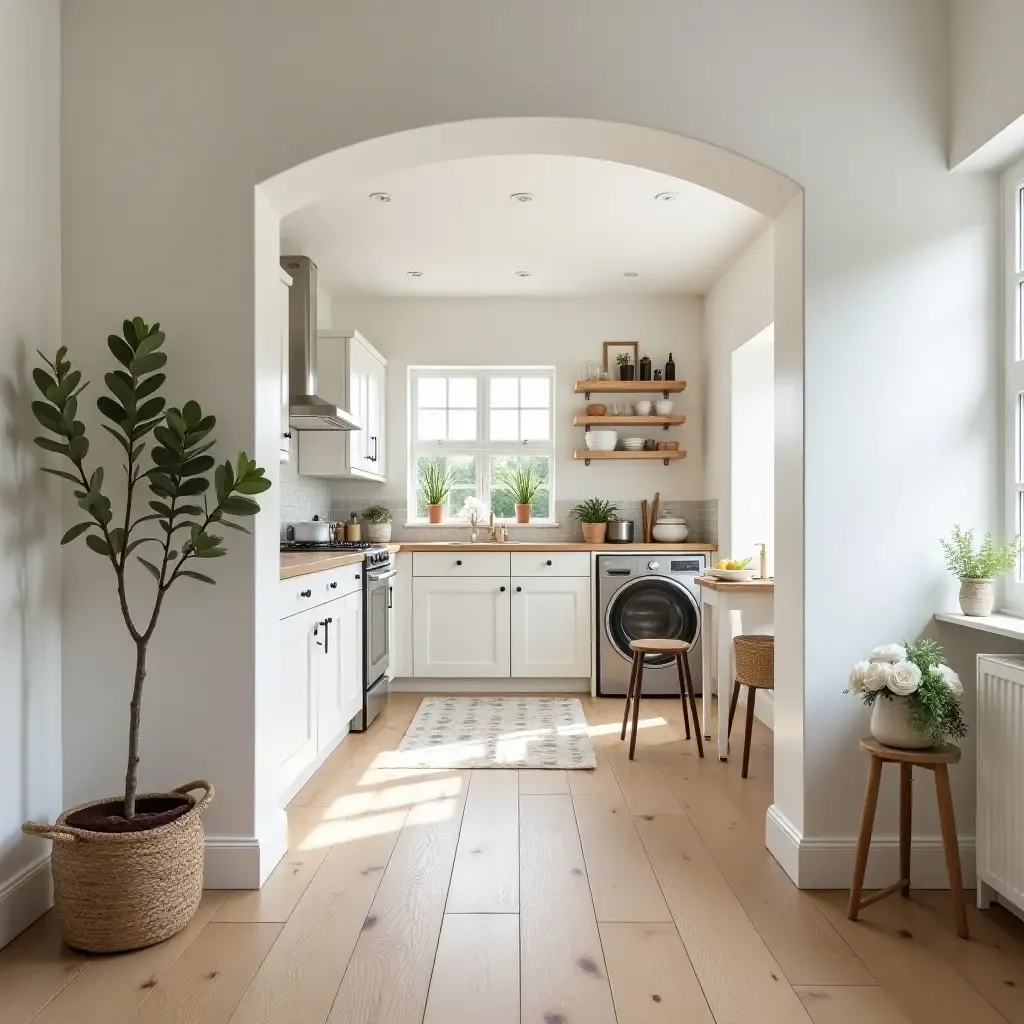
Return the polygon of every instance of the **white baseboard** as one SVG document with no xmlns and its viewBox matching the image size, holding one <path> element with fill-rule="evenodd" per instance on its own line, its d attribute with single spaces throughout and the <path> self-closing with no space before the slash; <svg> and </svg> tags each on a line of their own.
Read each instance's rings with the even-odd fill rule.
<svg viewBox="0 0 1024 1024">
<path fill-rule="evenodd" d="M 49 867 L 49 854 L 25 866 L 0 885 L 0 947 L 6 945 L 49 909 L 53 903 L 52 879 Z"/>
<path fill-rule="evenodd" d="M 506 694 L 537 693 L 590 693 L 592 684 L 588 677 L 576 678 L 512 678 L 508 679 L 452 678 L 402 678 L 391 680 L 389 690 L 396 693 L 455 694 L 461 693 Z"/>
<path fill-rule="evenodd" d="M 856 836 L 811 837 L 802 835 L 774 804 L 768 811 L 766 822 L 766 847 L 800 889 L 848 889 L 852 878 L 857 842 Z M 911 845 L 911 876 L 914 887 L 925 889 L 948 889 L 948 880 L 941 836 L 914 836 Z M 897 836 L 874 835 L 865 878 L 865 888 L 880 888 L 895 882 L 899 876 L 899 841 Z M 975 883 L 975 838 L 960 836 L 959 844 L 964 887 L 973 888 Z"/>
<path fill-rule="evenodd" d="M 204 889 L 259 889 L 274 868 L 285 855 L 287 848 L 287 821 L 284 812 L 280 810 L 264 827 L 260 836 L 229 836 L 205 835 Z"/>
</svg>

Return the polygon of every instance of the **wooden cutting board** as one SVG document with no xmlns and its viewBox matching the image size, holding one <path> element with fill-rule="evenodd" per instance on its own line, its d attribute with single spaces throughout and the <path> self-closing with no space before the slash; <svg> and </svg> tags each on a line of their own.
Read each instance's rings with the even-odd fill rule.
<svg viewBox="0 0 1024 1024">
<path fill-rule="evenodd" d="M 650 543 L 650 528 L 648 503 L 645 498 L 642 502 L 642 543 Z"/>
<path fill-rule="evenodd" d="M 658 520 L 659 507 L 660 503 L 660 492 L 656 492 L 650 512 L 650 536 L 647 543 L 653 542 L 653 529 Z"/>
</svg>

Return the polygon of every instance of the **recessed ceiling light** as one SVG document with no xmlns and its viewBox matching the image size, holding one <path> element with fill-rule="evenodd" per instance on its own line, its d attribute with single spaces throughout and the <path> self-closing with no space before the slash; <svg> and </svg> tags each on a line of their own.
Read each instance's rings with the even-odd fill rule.
<svg viewBox="0 0 1024 1024">
<path fill-rule="evenodd" d="M 419 270 L 411 270 L 406 272 L 409 277 L 415 278 L 419 278 L 424 276 L 424 272 Z"/>
<path fill-rule="evenodd" d="M 533 194 L 526 192 L 512 193 L 509 198 L 514 202 L 521 203 L 528 203 L 534 200 Z"/>
<path fill-rule="evenodd" d="M 532 276 L 530 271 L 523 270 L 519 270 L 515 272 L 515 276 L 522 278 L 528 278 Z"/>
<path fill-rule="evenodd" d="M 674 202 L 678 197 L 678 192 L 674 191 L 667 191 L 656 194 L 654 198 L 658 201 L 665 202 Z"/>
<path fill-rule="evenodd" d="M 625 271 L 622 276 L 629 278 L 635 278 L 639 277 L 639 273 L 635 271 Z"/>
<path fill-rule="evenodd" d="M 392 197 L 390 194 L 383 192 L 375 192 L 370 194 L 369 198 L 379 203 L 388 203 L 392 202 Z"/>
</svg>

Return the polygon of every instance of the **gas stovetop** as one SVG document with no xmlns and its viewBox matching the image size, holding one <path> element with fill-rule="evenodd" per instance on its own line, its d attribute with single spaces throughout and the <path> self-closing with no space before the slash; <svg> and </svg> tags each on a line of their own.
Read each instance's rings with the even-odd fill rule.
<svg viewBox="0 0 1024 1024">
<path fill-rule="evenodd" d="M 368 565 L 379 566 L 390 562 L 390 553 L 387 547 L 367 541 L 282 541 L 280 547 L 281 552 L 293 552 L 316 551 L 332 552 L 359 551 L 364 552 L 364 562 Z"/>
</svg>

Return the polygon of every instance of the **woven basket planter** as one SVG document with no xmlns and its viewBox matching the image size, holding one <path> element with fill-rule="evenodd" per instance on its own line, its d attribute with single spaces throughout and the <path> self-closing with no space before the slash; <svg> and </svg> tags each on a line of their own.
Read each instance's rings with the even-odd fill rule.
<svg viewBox="0 0 1024 1024">
<path fill-rule="evenodd" d="M 203 889 L 204 837 L 201 814 L 214 798 L 214 787 L 201 779 L 182 786 L 167 794 L 144 794 L 148 797 L 183 796 L 196 789 L 204 792 L 182 816 L 165 825 L 139 832 L 103 833 L 66 826 L 68 816 L 118 798 L 93 801 L 64 811 L 53 826 L 28 822 L 22 826 L 24 832 L 52 840 L 51 870 L 53 878 L 55 901 L 65 940 L 73 948 L 96 953 L 118 952 L 146 947 L 173 936 L 187 925 L 197 910 Z"/>
<path fill-rule="evenodd" d="M 774 689 L 774 636 L 758 634 L 737 635 L 734 639 L 735 682 L 755 688 Z"/>
</svg>

